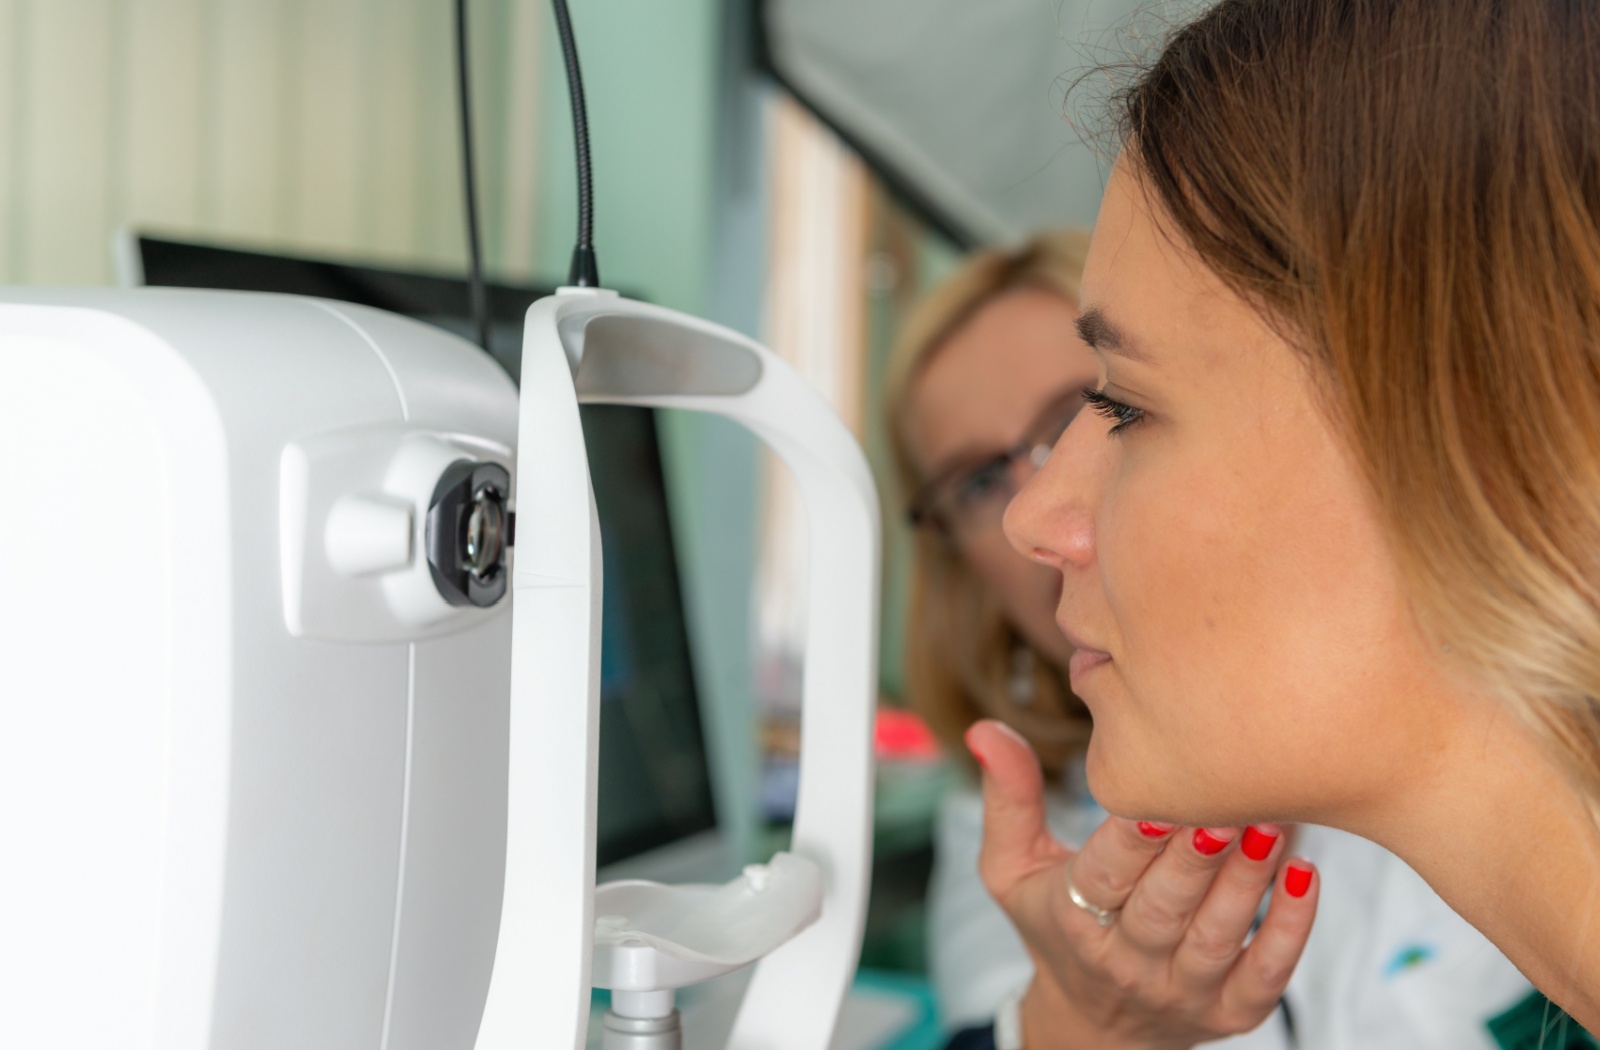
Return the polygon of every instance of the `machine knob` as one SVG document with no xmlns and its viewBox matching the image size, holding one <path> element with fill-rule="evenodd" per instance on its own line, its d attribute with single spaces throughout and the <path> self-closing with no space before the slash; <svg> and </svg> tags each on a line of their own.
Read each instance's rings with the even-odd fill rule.
<svg viewBox="0 0 1600 1050">
<path fill-rule="evenodd" d="M 366 495 L 347 495 L 336 502 L 329 513 L 324 530 L 324 548 L 329 563 L 334 570 L 344 576 L 358 577 L 394 571 L 407 567 L 412 561 L 413 514 L 411 508 L 404 503 Z"/>
</svg>

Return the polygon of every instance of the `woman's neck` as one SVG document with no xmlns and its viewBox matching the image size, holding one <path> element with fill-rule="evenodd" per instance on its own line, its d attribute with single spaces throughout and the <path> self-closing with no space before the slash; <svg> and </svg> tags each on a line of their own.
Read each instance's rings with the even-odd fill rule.
<svg viewBox="0 0 1600 1050">
<path fill-rule="evenodd" d="M 1498 705 L 1482 705 L 1417 780 L 1409 780 L 1405 798 L 1392 799 L 1355 820 L 1352 830 L 1384 845 L 1411 865 L 1454 909 L 1492 940 L 1531 982 L 1591 1032 L 1600 1032 L 1600 831 L 1568 780 L 1525 726 Z"/>
</svg>

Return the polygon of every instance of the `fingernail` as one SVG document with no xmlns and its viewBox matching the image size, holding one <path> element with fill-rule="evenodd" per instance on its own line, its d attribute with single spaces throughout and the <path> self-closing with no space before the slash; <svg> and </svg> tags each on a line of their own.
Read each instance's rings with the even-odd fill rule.
<svg viewBox="0 0 1600 1050">
<path fill-rule="evenodd" d="M 988 773 L 988 767 L 987 762 L 982 752 L 973 746 L 972 739 L 972 728 L 969 729 L 964 736 L 964 741 L 969 751 L 982 770 Z"/>
<path fill-rule="evenodd" d="M 1203 855 L 1210 856 L 1219 853 L 1228 846 L 1231 840 L 1230 838 L 1222 838 L 1204 828 L 1196 829 L 1193 839 L 1194 848 Z"/>
<path fill-rule="evenodd" d="M 1245 830 L 1241 842 L 1241 851 L 1250 859 L 1256 861 L 1265 860 L 1272 850 L 1279 837 L 1279 833 L 1266 831 L 1254 826 L 1250 826 Z"/>
<path fill-rule="evenodd" d="M 1002 721 L 996 720 L 990 720 L 990 722 L 997 730 L 1010 737 L 1019 744 L 1031 750 L 1032 746 L 1026 738 L 1012 726 Z"/>
<path fill-rule="evenodd" d="M 1137 825 L 1139 832 L 1147 838 L 1159 838 L 1171 833 L 1174 829 L 1175 825 L 1166 824 L 1147 821 L 1140 821 Z"/>
<path fill-rule="evenodd" d="M 1312 879 L 1312 869 L 1298 864 L 1292 864 L 1286 869 L 1285 882 L 1285 888 L 1290 897 L 1301 898 L 1308 892 Z"/>
</svg>

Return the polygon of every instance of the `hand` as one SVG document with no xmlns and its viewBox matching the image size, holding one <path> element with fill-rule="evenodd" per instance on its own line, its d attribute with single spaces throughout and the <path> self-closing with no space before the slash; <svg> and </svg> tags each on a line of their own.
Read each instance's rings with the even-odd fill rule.
<svg viewBox="0 0 1600 1050">
<path fill-rule="evenodd" d="M 1313 922 L 1320 885 L 1312 864 L 1297 858 L 1279 868 L 1285 845 L 1280 827 L 1192 829 L 1109 818 L 1076 854 L 1055 840 L 1046 826 L 1042 774 L 1030 746 L 1004 724 L 985 720 L 969 730 L 966 742 L 984 769 L 984 838 L 979 867 L 984 883 L 1018 929 L 1035 963 L 1035 978 L 1022 1003 L 1024 1043 L 1029 1050 L 1089 1050 L 1102 1047 L 1181 1048 L 1253 1029 L 1273 1012 L 1301 954 Z M 1068 876 L 1086 902 L 1117 913 L 1107 928 L 1069 898 Z M 1277 891 L 1253 939 L 1249 934 L 1263 895 L 1276 883 Z"/>
</svg>

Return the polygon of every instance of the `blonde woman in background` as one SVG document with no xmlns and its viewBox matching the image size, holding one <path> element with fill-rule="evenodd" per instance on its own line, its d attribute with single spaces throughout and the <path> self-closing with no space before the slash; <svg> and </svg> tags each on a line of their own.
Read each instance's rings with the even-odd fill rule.
<svg viewBox="0 0 1600 1050">
<path fill-rule="evenodd" d="M 1015 252 L 980 252 L 928 296 L 906 321 L 890 367 L 888 408 L 900 489 L 917 532 L 905 669 L 910 697 L 952 755 L 965 757 L 964 734 L 980 719 L 993 719 L 1015 731 L 1040 758 L 1042 813 L 1001 814 L 1046 822 L 1048 842 L 1028 844 L 1049 858 L 1105 870 L 1159 849 L 1110 932 L 1080 908 L 1067 908 L 1051 931 L 1047 954 L 1026 946 L 979 879 L 984 800 L 970 785 L 947 798 L 939 819 L 930 903 L 929 948 L 933 980 L 947 1026 L 962 1031 L 952 1046 L 1015 1048 L 1024 1016 L 1052 1039 L 1027 1048 L 1182 1047 L 1223 1036 L 1228 1047 L 1489 1050 L 1532 993 L 1525 979 L 1390 854 L 1350 836 L 1320 828 L 1300 828 L 1295 846 L 1306 857 L 1288 861 L 1285 830 L 1274 825 L 1200 829 L 1106 819 L 1085 786 L 1083 757 L 1092 730 L 1086 709 L 1066 684 L 1073 649 L 1054 622 L 1062 574 L 1014 552 L 1000 528 L 1012 495 L 1039 469 L 1098 381 L 1094 361 L 1076 334 L 1078 286 L 1088 235 L 1064 230 L 1042 235 Z M 1245 949 L 1265 895 L 1275 884 L 1281 890 Z"/>
</svg>

